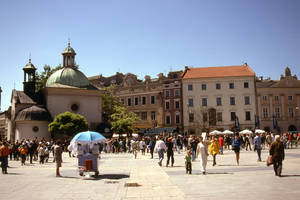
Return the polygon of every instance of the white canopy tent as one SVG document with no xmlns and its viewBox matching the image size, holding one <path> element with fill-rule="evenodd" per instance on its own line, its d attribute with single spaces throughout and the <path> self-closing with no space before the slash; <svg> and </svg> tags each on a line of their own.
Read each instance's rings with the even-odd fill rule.
<svg viewBox="0 0 300 200">
<path fill-rule="evenodd" d="M 233 132 L 229 130 L 225 130 L 224 132 L 223 130 L 223 134 L 228 135 L 233 134 Z"/>
<path fill-rule="evenodd" d="M 245 130 L 238 132 L 241 134 L 252 134 L 252 131 L 248 129 L 245 129 Z"/>
<path fill-rule="evenodd" d="M 256 133 L 260 133 L 258 134 L 265 133 L 265 131 L 260 129 L 256 129 L 255 132 Z"/>
<path fill-rule="evenodd" d="M 216 130 L 213 131 L 208 134 L 213 135 L 217 135 L 224 134 L 220 131 Z"/>
</svg>

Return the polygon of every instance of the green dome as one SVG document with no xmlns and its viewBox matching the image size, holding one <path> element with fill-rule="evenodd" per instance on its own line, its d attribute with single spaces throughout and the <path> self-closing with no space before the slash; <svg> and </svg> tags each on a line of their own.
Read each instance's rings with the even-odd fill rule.
<svg viewBox="0 0 300 200">
<path fill-rule="evenodd" d="M 52 74 L 48 79 L 46 83 L 46 87 L 55 87 L 59 85 L 62 85 L 74 87 L 78 87 L 82 88 L 83 87 L 87 87 L 89 84 L 88 78 L 81 72 L 79 70 L 71 68 L 72 67 L 65 67 L 61 69 Z"/>
<path fill-rule="evenodd" d="M 72 47 L 71 48 L 69 44 L 68 47 L 66 47 L 62 53 L 63 54 L 72 54 L 76 55 L 76 54 L 73 48 Z"/>
</svg>

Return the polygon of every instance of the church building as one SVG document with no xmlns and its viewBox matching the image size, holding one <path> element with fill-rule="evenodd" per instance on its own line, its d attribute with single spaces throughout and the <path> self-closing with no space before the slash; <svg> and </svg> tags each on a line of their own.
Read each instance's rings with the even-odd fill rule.
<svg viewBox="0 0 300 200">
<path fill-rule="evenodd" d="M 76 53 L 68 42 L 68 45 L 62 53 L 63 59 L 63 68 L 55 72 L 49 77 L 44 88 L 39 91 L 36 91 L 36 69 L 30 58 L 27 65 L 23 68 L 24 74 L 23 91 L 12 90 L 11 105 L 8 111 L 8 134 L 7 139 L 14 141 L 25 139 L 43 138 L 49 139 L 52 137 L 48 131 L 48 124 L 59 114 L 67 111 L 79 114 L 85 117 L 91 130 L 95 130 L 98 125 L 102 122 L 102 107 L 101 96 L 102 92 L 91 84 L 86 76 L 82 72 L 78 70 L 75 61 L 75 57 Z"/>
</svg>

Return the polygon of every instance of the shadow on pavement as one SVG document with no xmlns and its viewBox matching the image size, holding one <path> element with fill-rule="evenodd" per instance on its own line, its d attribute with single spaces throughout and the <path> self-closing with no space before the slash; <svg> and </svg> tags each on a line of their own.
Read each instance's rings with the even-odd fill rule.
<svg viewBox="0 0 300 200">
<path fill-rule="evenodd" d="M 99 176 L 95 178 L 98 179 L 111 179 L 116 180 L 125 178 L 129 178 L 130 176 L 126 174 L 99 174 L 101 175 L 97 175 Z"/>
<path fill-rule="evenodd" d="M 285 177 L 300 177 L 300 175 L 284 175 L 280 176 L 284 178 Z"/>
<path fill-rule="evenodd" d="M 9 173 L 5 175 L 24 175 L 21 173 L 13 173 L 7 172 Z"/>
</svg>

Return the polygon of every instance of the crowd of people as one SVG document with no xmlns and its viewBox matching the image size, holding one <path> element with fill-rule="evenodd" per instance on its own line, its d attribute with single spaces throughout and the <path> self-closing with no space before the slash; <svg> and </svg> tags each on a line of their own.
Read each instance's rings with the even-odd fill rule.
<svg viewBox="0 0 300 200">
<path fill-rule="evenodd" d="M 231 135 L 211 135 L 203 136 L 188 135 L 184 136 L 178 135 L 163 135 L 147 137 L 123 137 L 107 139 L 105 143 L 99 144 L 99 152 L 112 153 L 132 153 L 135 159 L 137 158 L 139 151 L 141 155 L 150 154 L 150 159 L 154 159 L 154 153 L 157 153 L 159 158 L 158 163 L 159 167 L 163 165 L 164 155 L 166 153 L 167 159 L 165 167 L 174 166 L 175 161 L 174 158 L 174 152 L 187 154 L 184 156 L 186 167 L 186 173 L 192 173 L 192 163 L 197 158 L 200 160 L 201 172 L 206 175 L 207 157 L 211 154 L 213 161 L 212 167 L 216 165 L 217 155 L 222 155 L 225 149 L 234 151 L 237 165 L 239 165 L 240 153 L 241 149 L 248 151 L 257 151 L 257 161 L 262 161 L 261 156 L 261 150 L 268 148 L 269 154 L 273 156 L 273 163 L 275 175 L 281 176 L 282 164 L 284 157 L 284 149 L 293 148 L 297 148 L 300 138 L 300 134 L 284 133 L 276 136 L 272 133 L 265 133 L 263 134 Z M 40 140 L 35 139 L 31 140 L 27 140 L 17 141 L 14 143 L 4 140 L 0 144 L 0 160 L 3 174 L 7 174 L 8 160 L 21 160 L 21 166 L 26 165 L 26 160 L 31 164 L 37 162 L 42 165 L 49 160 L 51 154 L 52 161 L 57 163 L 56 170 L 56 176 L 60 177 L 59 168 L 61 167 L 62 159 L 61 155 L 63 151 L 68 152 L 69 141 L 53 141 Z M 69 155 L 71 158 L 71 151 Z"/>
</svg>

